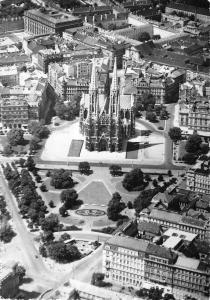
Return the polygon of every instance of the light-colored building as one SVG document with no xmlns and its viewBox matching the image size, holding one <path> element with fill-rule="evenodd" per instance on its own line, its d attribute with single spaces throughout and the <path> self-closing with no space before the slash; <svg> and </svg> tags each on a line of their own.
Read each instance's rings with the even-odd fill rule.
<svg viewBox="0 0 210 300">
<path fill-rule="evenodd" d="M 103 273 L 104 271 L 106 281 L 115 282 L 123 286 L 132 286 L 137 289 L 144 287 L 148 288 L 156 286 L 163 289 L 165 293 L 172 293 L 177 300 L 182 300 L 186 296 L 192 296 L 200 300 L 207 300 L 209 296 L 209 271 L 208 264 L 196 259 L 189 258 L 177 252 L 167 248 L 162 245 L 157 245 L 144 240 L 131 238 L 126 236 L 119 236 L 115 235 L 106 241 L 103 252 Z M 170 244 L 171 245 L 177 244 L 177 237 L 172 237 Z M 192 239 L 190 235 L 187 239 Z"/>
<path fill-rule="evenodd" d="M 151 38 L 153 35 L 153 25 L 148 23 L 141 26 L 133 26 L 126 28 L 116 30 L 115 29 L 113 33 L 115 36 L 115 34 L 127 37 L 129 38 L 138 40 L 142 32 L 147 32 L 150 36 Z"/>
<path fill-rule="evenodd" d="M 101 287 L 97 287 L 93 285 L 76 280 L 70 279 L 70 280 L 50 294 L 46 299 L 53 300 L 73 300 L 77 299 L 88 300 L 112 300 L 110 299 L 117 300 L 144 300 L 141 298 L 139 298 L 113 291 L 109 289 L 105 289 Z"/>
<path fill-rule="evenodd" d="M 176 213 L 163 210 L 154 208 L 149 212 L 147 214 L 145 213 L 141 213 L 139 219 L 139 221 L 155 222 L 156 223 L 161 224 L 163 229 L 174 228 L 188 232 L 193 233 L 198 235 L 200 239 L 204 240 L 209 237 L 210 233 L 210 230 L 208 222 L 203 220 L 193 218 L 193 217 L 183 215 Z"/>
<path fill-rule="evenodd" d="M 8 66 L 6 67 L 0 67 L 0 81 L 3 85 L 8 86 L 13 86 L 18 84 L 19 82 L 19 75 L 18 70 L 16 66 Z"/>
<path fill-rule="evenodd" d="M 24 31 L 27 33 L 34 35 L 52 34 L 56 33 L 61 35 L 63 31 L 69 28 L 77 27 L 82 25 L 82 21 L 79 17 L 73 16 L 63 11 L 59 11 L 55 9 L 41 7 L 43 8 L 30 10 L 25 11 L 24 16 Z"/>
<path fill-rule="evenodd" d="M 48 79 L 50 84 L 54 89 L 57 95 L 60 96 L 63 101 L 71 101 L 72 97 L 77 94 L 82 95 L 82 93 L 87 94 L 89 90 L 90 78 L 91 77 L 92 61 L 91 59 L 86 59 L 82 58 L 84 59 L 79 59 L 71 61 L 64 63 L 53 63 L 49 65 Z M 97 71 L 97 78 L 99 83 L 98 90 L 100 94 L 104 92 L 107 80 L 107 74 L 109 67 L 109 58 L 99 58 L 95 59 Z"/>
<path fill-rule="evenodd" d="M 210 166 L 208 162 L 198 162 L 198 163 L 187 171 L 187 188 L 193 191 L 194 191 L 205 194 L 210 194 Z"/>
</svg>

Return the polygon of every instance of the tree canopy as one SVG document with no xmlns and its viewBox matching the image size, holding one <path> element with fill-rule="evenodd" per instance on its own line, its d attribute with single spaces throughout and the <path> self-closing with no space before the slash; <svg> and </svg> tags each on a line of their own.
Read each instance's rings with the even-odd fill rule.
<svg viewBox="0 0 210 300">
<path fill-rule="evenodd" d="M 56 189 L 60 189 L 71 188 L 74 186 L 74 182 L 71 176 L 71 172 L 63 169 L 59 169 L 54 171 L 51 173 L 51 179 L 50 184 L 56 188 Z"/>
<path fill-rule="evenodd" d="M 120 212 L 126 207 L 125 203 L 121 201 L 121 197 L 119 193 L 117 192 L 116 192 L 112 195 L 112 199 L 109 201 L 107 210 L 107 214 L 108 218 L 114 221 L 118 220 L 120 216 Z"/>
<path fill-rule="evenodd" d="M 75 204 L 76 206 L 78 202 L 78 195 L 75 189 L 69 189 L 62 191 L 60 197 L 62 203 L 64 203 L 64 207 L 67 209 L 71 209 L 74 208 Z"/>
<path fill-rule="evenodd" d="M 189 153 L 197 153 L 200 148 L 202 141 L 201 137 L 197 134 L 195 133 L 189 136 L 185 146 L 185 150 Z"/>
<path fill-rule="evenodd" d="M 172 141 L 173 140 L 175 142 L 176 142 L 182 139 L 182 132 L 180 128 L 178 127 L 173 127 L 172 129 L 171 127 L 168 133 L 168 134 Z"/>
<path fill-rule="evenodd" d="M 136 190 L 138 190 L 139 187 L 145 184 L 144 181 L 144 175 L 141 169 L 139 168 L 135 168 L 126 174 L 122 182 L 123 187 L 129 191 Z"/>
<path fill-rule="evenodd" d="M 13 146 L 22 145 L 24 141 L 24 136 L 23 138 L 24 133 L 22 129 L 11 129 L 7 134 L 7 140 L 8 138 L 9 145 Z"/>
<path fill-rule="evenodd" d="M 28 125 L 28 131 L 34 136 L 35 136 L 40 139 L 43 139 L 48 137 L 50 133 L 49 129 L 40 122 L 36 121 L 31 121 Z"/>
</svg>

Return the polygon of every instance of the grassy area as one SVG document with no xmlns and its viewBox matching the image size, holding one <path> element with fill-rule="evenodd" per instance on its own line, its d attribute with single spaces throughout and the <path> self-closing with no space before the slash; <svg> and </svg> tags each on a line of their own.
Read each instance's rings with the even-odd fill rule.
<svg viewBox="0 0 210 300">
<path fill-rule="evenodd" d="M 111 198 L 111 195 L 105 186 L 102 182 L 94 182 L 94 181 L 92 182 L 80 192 L 79 193 L 79 199 L 83 200 L 84 204 L 90 204 L 107 205 Z"/>
<path fill-rule="evenodd" d="M 73 157 L 80 157 L 80 153 L 84 142 L 83 140 L 74 140 L 74 138 L 71 142 L 71 144 L 69 150 L 68 156 Z"/>
</svg>

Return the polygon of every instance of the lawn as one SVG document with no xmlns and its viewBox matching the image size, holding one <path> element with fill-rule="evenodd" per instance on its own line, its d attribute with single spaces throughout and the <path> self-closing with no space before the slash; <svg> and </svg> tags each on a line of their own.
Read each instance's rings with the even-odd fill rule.
<svg viewBox="0 0 210 300">
<path fill-rule="evenodd" d="M 103 183 L 104 182 L 99 182 L 93 181 L 81 191 L 79 193 L 79 199 L 83 200 L 84 204 L 92 204 L 103 205 L 107 205 L 111 198 L 111 195 Z"/>
<path fill-rule="evenodd" d="M 84 142 L 83 140 L 75 140 L 74 138 L 71 142 L 69 150 L 68 156 L 73 157 L 80 157 L 80 153 Z"/>
<path fill-rule="evenodd" d="M 137 159 L 138 157 L 139 145 L 140 147 L 139 142 L 128 142 L 127 144 L 126 155 L 126 159 Z"/>
</svg>

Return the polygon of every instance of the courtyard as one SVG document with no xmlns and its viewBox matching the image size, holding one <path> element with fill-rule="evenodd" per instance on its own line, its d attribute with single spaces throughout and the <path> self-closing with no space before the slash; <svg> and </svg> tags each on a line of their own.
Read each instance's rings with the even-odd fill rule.
<svg viewBox="0 0 210 300">
<path fill-rule="evenodd" d="M 46 143 L 40 158 L 44 161 L 54 161 L 77 162 L 86 160 L 91 163 L 91 162 L 122 163 L 139 163 L 144 164 L 159 165 L 164 162 L 165 146 L 165 138 L 161 133 L 153 131 L 148 136 L 144 136 L 140 133 L 148 129 L 143 125 L 136 122 L 136 136 L 128 141 L 129 145 L 125 141 L 122 152 L 113 152 L 103 151 L 99 152 L 95 151 L 91 152 L 85 149 L 85 143 L 84 136 L 79 131 L 79 122 L 71 124 L 67 127 L 59 128 L 52 132 Z"/>
</svg>

